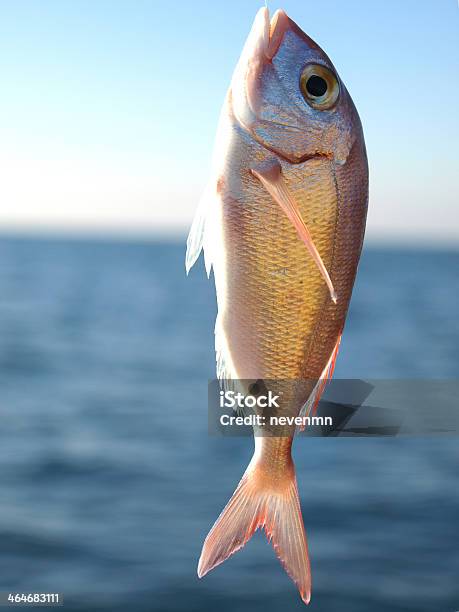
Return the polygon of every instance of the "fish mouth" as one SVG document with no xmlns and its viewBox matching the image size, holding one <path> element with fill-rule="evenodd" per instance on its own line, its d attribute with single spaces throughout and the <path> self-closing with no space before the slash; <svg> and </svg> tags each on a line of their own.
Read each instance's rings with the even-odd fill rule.
<svg viewBox="0 0 459 612">
<path fill-rule="evenodd" d="M 291 20 L 283 9 L 278 9 L 272 17 L 269 23 L 269 33 L 267 37 L 265 53 L 267 59 L 271 61 L 276 54 L 283 40 L 285 34 L 288 29 L 291 28 Z M 269 19 L 269 10 L 268 15 L 267 19 Z"/>
<path fill-rule="evenodd" d="M 274 14 L 270 20 L 269 41 L 272 54 L 270 60 L 276 54 L 279 47 L 287 30 L 290 30 L 294 32 L 307 43 L 308 46 L 312 49 L 320 50 L 320 48 L 315 41 L 308 36 L 293 19 L 290 18 L 283 9 L 278 9 Z"/>
</svg>

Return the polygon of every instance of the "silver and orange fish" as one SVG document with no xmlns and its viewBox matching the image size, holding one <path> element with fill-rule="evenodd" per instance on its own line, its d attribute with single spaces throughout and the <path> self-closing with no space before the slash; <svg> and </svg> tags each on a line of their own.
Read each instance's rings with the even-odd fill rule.
<svg viewBox="0 0 459 612">
<path fill-rule="evenodd" d="M 189 234 L 186 263 L 187 273 L 204 247 L 207 273 L 213 266 L 218 302 L 218 314 L 215 329 L 218 377 L 223 381 L 278 381 L 278 389 L 284 385 L 283 405 L 286 413 L 298 415 L 316 405 L 326 380 L 331 376 L 351 296 L 364 235 L 368 196 L 368 168 L 362 127 L 354 103 L 326 53 L 280 9 L 270 21 L 268 8 L 261 8 L 257 15 L 230 84 L 221 114 L 215 147 L 212 175 Z M 255 453 L 235 492 L 205 540 L 198 568 L 200 578 L 243 546 L 258 527 L 264 528 L 281 562 L 297 586 L 304 602 L 309 603 L 311 590 L 310 564 L 291 452 L 294 429 L 282 435 L 255 435 Z M 281 381 L 298 381 L 294 386 Z"/>
</svg>

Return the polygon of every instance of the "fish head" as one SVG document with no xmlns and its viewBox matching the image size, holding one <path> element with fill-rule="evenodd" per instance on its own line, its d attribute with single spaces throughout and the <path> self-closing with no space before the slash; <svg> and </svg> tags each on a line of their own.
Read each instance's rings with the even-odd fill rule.
<svg viewBox="0 0 459 612">
<path fill-rule="evenodd" d="M 361 129 L 360 121 L 352 100 L 332 63 L 324 51 L 282 10 L 278 10 L 270 21 L 267 7 L 258 12 L 233 77 L 231 88 L 232 107 L 237 122 L 266 148 L 292 163 L 300 163 L 310 158 L 323 156 L 341 164 L 345 163 L 357 135 Z"/>
</svg>

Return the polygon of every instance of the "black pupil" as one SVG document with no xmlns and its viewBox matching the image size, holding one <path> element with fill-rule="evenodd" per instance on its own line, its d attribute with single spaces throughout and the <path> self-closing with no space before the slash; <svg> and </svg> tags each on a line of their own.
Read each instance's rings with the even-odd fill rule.
<svg viewBox="0 0 459 612">
<path fill-rule="evenodd" d="M 306 88 L 308 92 L 311 96 L 317 97 L 321 97 L 326 93 L 327 89 L 327 82 L 321 77 L 316 75 L 312 75 L 308 80 L 306 84 Z"/>
</svg>

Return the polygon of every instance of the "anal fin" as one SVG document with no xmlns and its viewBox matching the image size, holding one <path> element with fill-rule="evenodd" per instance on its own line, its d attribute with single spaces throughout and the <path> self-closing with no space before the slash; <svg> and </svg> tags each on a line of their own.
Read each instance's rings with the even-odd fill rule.
<svg viewBox="0 0 459 612">
<path fill-rule="evenodd" d="M 324 391 L 327 384 L 332 378 L 341 340 L 342 334 L 340 333 L 329 359 L 325 367 L 310 396 L 300 412 L 300 417 L 314 415 L 316 414 L 320 399 Z M 300 425 L 299 430 L 303 431 L 305 427 Z"/>
</svg>

